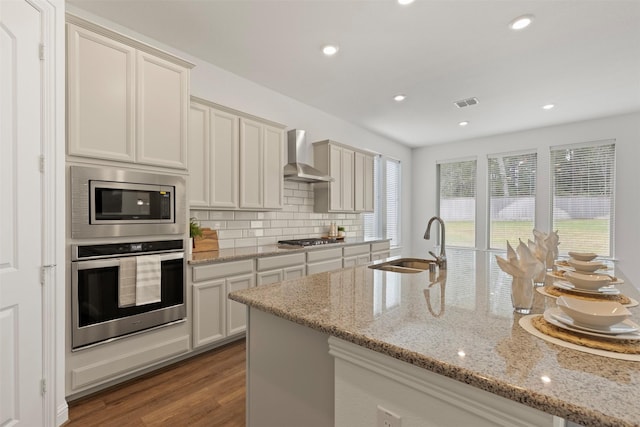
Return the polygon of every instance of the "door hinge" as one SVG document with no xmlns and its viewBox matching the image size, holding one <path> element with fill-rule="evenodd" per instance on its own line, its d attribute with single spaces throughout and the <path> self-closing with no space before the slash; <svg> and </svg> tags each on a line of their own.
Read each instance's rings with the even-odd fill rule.
<svg viewBox="0 0 640 427">
<path fill-rule="evenodd" d="M 44 173 L 45 171 L 45 159 L 44 155 L 40 155 L 39 160 L 39 167 L 40 173 Z"/>
<path fill-rule="evenodd" d="M 45 395 L 47 391 L 47 386 L 46 379 L 41 379 L 41 395 Z"/>
<path fill-rule="evenodd" d="M 56 264 L 51 264 L 47 265 L 41 266 L 40 271 L 40 281 L 41 285 L 45 285 L 45 273 L 47 269 L 52 268 L 56 266 Z"/>
<path fill-rule="evenodd" d="M 45 58 L 45 48 L 44 44 L 41 43 L 39 46 L 39 58 L 40 60 L 44 60 Z"/>
</svg>

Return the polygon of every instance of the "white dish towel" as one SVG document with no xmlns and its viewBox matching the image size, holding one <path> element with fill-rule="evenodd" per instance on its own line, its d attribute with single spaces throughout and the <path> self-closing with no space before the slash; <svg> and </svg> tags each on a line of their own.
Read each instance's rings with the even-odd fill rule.
<svg viewBox="0 0 640 427">
<path fill-rule="evenodd" d="M 119 306 L 120 308 L 132 306 L 136 303 L 136 268 L 137 263 L 135 257 L 126 258 L 120 259 L 119 270 L 119 287 L 118 292 Z"/>
<path fill-rule="evenodd" d="M 136 291 L 135 302 L 136 306 L 153 303 L 161 301 L 161 261 L 160 256 L 154 255 L 140 256 L 136 257 Z"/>
</svg>

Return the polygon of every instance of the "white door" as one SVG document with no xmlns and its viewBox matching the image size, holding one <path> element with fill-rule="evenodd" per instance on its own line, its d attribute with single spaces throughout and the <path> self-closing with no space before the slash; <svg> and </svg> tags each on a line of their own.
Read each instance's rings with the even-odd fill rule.
<svg viewBox="0 0 640 427">
<path fill-rule="evenodd" d="M 42 253 L 42 199 L 39 160 L 41 152 L 41 64 L 39 56 L 42 22 L 41 13 L 25 0 L 1 0 L 0 5 L 0 180 L 3 194 L 0 208 L 0 426 L 40 426 L 44 424 L 43 407 L 40 386 L 43 375 L 42 312 L 42 294 L 39 271 Z"/>
</svg>

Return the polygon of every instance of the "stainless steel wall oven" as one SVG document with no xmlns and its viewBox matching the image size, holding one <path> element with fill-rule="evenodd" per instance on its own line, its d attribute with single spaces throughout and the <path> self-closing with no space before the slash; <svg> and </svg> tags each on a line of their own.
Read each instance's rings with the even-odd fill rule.
<svg viewBox="0 0 640 427">
<path fill-rule="evenodd" d="M 76 349 L 107 340 L 184 319 L 186 315 L 185 294 L 185 262 L 183 240 L 146 241 L 131 243 L 119 243 L 72 245 L 72 257 L 71 268 L 72 272 L 71 303 L 72 325 L 72 348 Z M 156 263 L 159 300 L 151 303 L 122 305 L 121 296 L 123 281 L 129 273 L 124 266 L 139 262 L 142 258 L 149 259 L 151 254 Z"/>
</svg>

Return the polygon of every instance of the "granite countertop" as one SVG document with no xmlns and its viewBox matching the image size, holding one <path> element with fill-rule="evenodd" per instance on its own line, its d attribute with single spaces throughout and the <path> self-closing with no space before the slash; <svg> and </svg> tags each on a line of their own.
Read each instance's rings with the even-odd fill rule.
<svg viewBox="0 0 640 427">
<path fill-rule="evenodd" d="M 365 265 L 230 293 L 230 298 L 255 308 L 493 393 L 583 425 L 614 426 L 640 426 L 640 362 L 624 361 L 585 353 L 558 346 L 531 335 L 519 326 L 520 315 L 513 313 L 510 298 L 510 277 L 498 269 L 492 252 L 465 250 L 448 250 L 448 271 L 438 280 L 437 273 L 402 274 L 371 269 Z M 536 293 L 533 312 L 542 313 L 546 308 L 555 306 L 555 299 Z M 618 288 L 626 295 L 639 300 L 638 290 L 627 281 Z M 634 307 L 632 319 L 640 323 L 640 307 Z M 624 279 L 624 275 L 616 270 L 615 275 Z"/>
<path fill-rule="evenodd" d="M 298 252 L 304 252 L 312 250 L 326 249 L 356 245 L 368 243 L 372 243 L 388 241 L 388 239 L 347 238 L 336 243 L 302 247 L 277 244 L 238 248 L 222 249 L 215 251 L 198 252 L 192 253 L 188 260 L 188 264 L 192 265 L 203 264 L 226 261 L 232 261 L 260 257 L 280 255 Z"/>
</svg>

